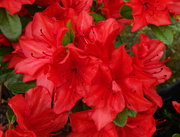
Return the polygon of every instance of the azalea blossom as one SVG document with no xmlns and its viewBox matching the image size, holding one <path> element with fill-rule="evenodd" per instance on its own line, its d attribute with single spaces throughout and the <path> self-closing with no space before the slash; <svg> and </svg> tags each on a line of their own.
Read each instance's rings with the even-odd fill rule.
<svg viewBox="0 0 180 137">
<path fill-rule="evenodd" d="M 115 19 L 109 19 L 105 21 L 101 21 L 96 24 L 93 23 L 93 17 L 88 14 L 87 12 L 83 11 L 79 14 L 77 20 L 73 20 L 72 23 L 73 29 L 75 33 L 75 39 L 74 44 L 79 48 L 85 51 L 86 54 L 94 56 L 100 59 L 105 62 L 109 61 L 111 55 L 115 48 L 114 47 L 115 40 L 117 36 L 119 33 L 119 26 Z"/>
<path fill-rule="evenodd" d="M 131 0 L 126 4 L 131 7 L 133 11 L 132 13 L 134 20 L 132 31 L 133 32 L 134 32 L 145 26 L 149 24 L 153 24 L 157 26 L 166 25 L 172 24 L 171 23 L 170 16 L 168 11 L 167 6 L 172 3 L 172 0 L 165 0 L 167 1 L 161 0 Z"/>
<path fill-rule="evenodd" d="M 141 42 L 134 45 L 132 49 L 135 56 L 133 59 L 133 65 L 135 70 L 137 70 L 137 72 L 143 74 L 144 76 L 143 84 L 144 88 L 144 94 L 150 99 L 154 102 L 156 102 L 159 107 L 162 107 L 162 103 L 163 103 L 161 98 L 153 88 L 156 85 L 160 83 L 162 83 L 166 80 L 170 78 L 171 74 L 171 71 L 165 64 L 169 59 L 163 62 L 160 62 L 160 58 L 161 59 L 163 55 L 163 51 L 165 47 L 165 46 L 162 42 L 155 40 L 150 40 L 149 37 L 144 34 L 141 34 Z M 137 75 L 137 73 L 133 73 L 136 75 Z M 149 81 L 144 81 L 147 80 Z"/>
<path fill-rule="evenodd" d="M 46 8 L 46 9 L 42 12 L 50 18 L 51 18 L 55 17 L 57 20 L 65 21 L 64 22 L 66 25 L 67 23 L 71 18 L 71 20 L 75 19 L 78 15 L 78 14 L 74 9 L 70 8 L 65 8 L 61 7 L 59 3 L 57 2 L 54 3 Z"/>
<path fill-rule="evenodd" d="M 43 72 L 49 68 L 47 66 L 51 64 L 56 61 L 54 55 L 60 55 L 57 53 L 66 49 L 61 45 L 63 36 L 66 32 L 69 29 L 65 26 L 64 22 L 60 21 L 53 20 L 42 14 L 38 13 L 34 16 L 34 20 L 28 24 L 25 31 L 25 35 L 21 36 L 18 43 L 17 44 L 13 44 L 15 49 L 16 50 L 12 53 L 15 53 L 12 58 L 9 65 L 10 68 L 15 67 L 15 72 L 18 73 L 24 73 L 23 80 L 24 82 L 31 81 L 37 79 L 37 85 L 42 85 L 46 86 L 49 90 L 50 91 L 52 91 L 54 87 L 53 82 L 52 82 L 47 79 L 47 75 L 48 71 Z M 46 80 L 46 82 L 43 82 L 42 79 Z M 56 49 L 61 48 L 58 50 Z"/>
<path fill-rule="evenodd" d="M 132 59 L 126 52 L 124 48 L 124 44 L 119 47 L 112 54 L 111 59 L 108 65 L 109 66 L 104 65 L 100 65 L 100 67 L 96 75 L 92 81 L 92 83 L 89 89 L 84 97 L 83 102 L 87 103 L 88 106 L 92 106 L 92 119 L 93 119 L 98 130 L 102 129 L 106 124 L 113 121 L 118 113 L 122 111 L 125 107 L 125 106 L 129 108 L 130 109 L 137 111 L 144 111 L 149 109 L 152 105 L 148 100 L 144 98 L 143 91 L 143 87 L 141 82 L 138 82 L 142 79 L 140 78 L 135 79 L 135 77 L 131 74 L 133 70 L 132 63 Z M 106 120 L 102 120 L 103 117 Z"/>
<path fill-rule="evenodd" d="M 34 137 L 34 133 L 37 137 L 48 137 L 51 132 L 54 131 L 59 130 L 67 121 L 68 116 L 67 112 L 62 113 L 57 115 L 58 114 L 55 114 L 52 108 L 52 97 L 47 89 L 43 87 L 39 86 L 40 87 L 35 87 L 29 90 L 25 93 L 25 99 L 21 94 L 15 95 L 17 96 L 12 97 L 8 104 L 12 109 L 17 117 L 17 121 L 18 125 L 16 127 L 15 131 L 11 130 L 6 134 L 18 134 L 22 136 L 27 134 L 31 134 Z"/>
</svg>

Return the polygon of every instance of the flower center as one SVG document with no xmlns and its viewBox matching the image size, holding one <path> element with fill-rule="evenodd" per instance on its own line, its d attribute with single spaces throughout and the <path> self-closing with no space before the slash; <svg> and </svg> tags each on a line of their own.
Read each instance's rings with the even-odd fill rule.
<svg viewBox="0 0 180 137">
<path fill-rule="evenodd" d="M 154 0 L 156 1 L 146 1 L 142 2 L 143 8 L 145 10 L 152 15 L 153 15 L 157 8 L 157 3 L 158 5 L 159 1 Z"/>
</svg>

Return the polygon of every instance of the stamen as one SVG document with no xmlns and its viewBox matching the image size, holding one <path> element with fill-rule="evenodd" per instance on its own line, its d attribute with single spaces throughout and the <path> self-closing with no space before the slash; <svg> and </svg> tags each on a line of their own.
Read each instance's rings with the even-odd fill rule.
<svg viewBox="0 0 180 137">
<path fill-rule="evenodd" d="M 161 123 L 167 122 L 166 121 L 166 119 L 165 119 L 161 121 L 160 120 L 162 119 L 157 119 L 156 121 L 155 119 L 156 125 L 156 126 L 160 124 Z"/>
<path fill-rule="evenodd" d="M 42 52 L 43 54 L 47 56 L 51 57 L 51 55 L 46 53 L 43 51 Z"/>
<path fill-rule="evenodd" d="M 134 49 L 132 49 L 132 48 L 128 50 L 125 52 L 129 52 Z"/>
<path fill-rule="evenodd" d="M 161 67 L 160 71 L 156 71 L 152 74 L 156 74 L 159 73 L 164 69 L 162 68 Z"/>
<path fill-rule="evenodd" d="M 43 57 L 35 57 L 33 53 L 31 53 L 31 55 L 32 57 L 37 59 L 41 59 Z"/>
<path fill-rule="evenodd" d="M 49 43 L 47 44 L 53 45 L 52 41 L 47 38 L 44 34 L 42 30 L 43 29 L 40 29 L 41 35 L 39 36 L 42 36 L 46 41 L 47 42 Z"/>
</svg>

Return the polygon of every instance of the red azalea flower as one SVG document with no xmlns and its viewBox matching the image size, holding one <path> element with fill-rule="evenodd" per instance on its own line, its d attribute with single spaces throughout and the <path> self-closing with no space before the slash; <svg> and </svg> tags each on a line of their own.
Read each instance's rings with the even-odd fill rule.
<svg viewBox="0 0 180 137">
<path fill-rule="evenodd" d="M 92 85 L 91 85 L 89 90 L 85 96 L 83 100 L 83 102 L 87 103 L 88 106 L 92 106 L 92 111 L 91 118 L 93 119 L 98 131 L 105 127 L 108 123 L 112 122 L 116 117 L 117 114 L 123 110 L 125 106 L 125 102 L 124 97 L 120 88 L 115 81 L 112 80 L 110 70 L 105 66 L 100 66 L 99 70 L 97 73 L 97 74 L 92 81 Z"/>
<path fill-rule="evenodd" d="M 56 80 L 52 80 L 55 76 L 56 74 L 57 78 L 55 85 L 57 87 L 55 91 L 55 104 L 54 108 L 56 113 L 60 113 L 64 111 L 69 111 L 75 104 L 80 98 L 86 94 L 86 89 L 91 83 L 91 81 L 96 73 L 97 69 L 96 65 L 97 66 L 99 61 L 96 59 L 94 59 L 84 55 L 71 47 L 73 46 L 69 44 L 69 45 L 66 46 L 68 50 L 68 52 L 65 58 L 61 62 L 57 62 L 57 63 L 53 65 L 53 69 L 54 73 L 50 71 L 49 72 L 50 75 L 49 78 L 52 82 Z"/>
<path fill-rule="evenodd" d="M 134 73 L 132 65 L 132 58 L 126 53 L 124 45 L 122 45 L 114 51 L 112 55 L 111 60 L 109 63 L 109 66 L 111 70 L 113 80 L 115 80 L 119 86 L 120 86 L 125 99 L 126 104 L 126 108 L 127 107 L 133 110 L 140 111 L 144 111 L 148 109 L 152 104 L 147 100 L 144 98 L 143 93 L 143 82 L 145 78 L 145 81 L 147 77 L 146 77 L 140 73 Z M 133 75 L 136 74 L 135 76 Z M 120 63 L 117 63 L 118 62 Z M 139 105 L 140 104 L 142 105 Z"/>
<path fill-rule="evenodd" d="M 172 104 L 173 106 L 180 115 L 180 103 L 179 103 L 176 101 L 172 101 Z"/>
<path fill-rule="evenodd" d="M 54 108 L 56 113 L 60 113 L 64 111 L 69 111 L 81 97 L 85 95 L 88 87 L 91 83 L 91 81 L 96 73 L 97 69 L 97 66 L 99 61 L 95 58 L 91 58 L 82 54 L 82 51 L 77 49 L 76 50 L 71 47 L 73 46 L 69 44 L 69 45 L 65 46 L 68 48 L 68 52 L 65 58 L 61 62 L 57 62 L 57 63 L 53 65 L 53 69 L 54 73 L 50 71 L 50 74 L 49 79 L 54 78 L 54 74 L 55 72 L 57 77 L 56 81 L 55 86 L 57 87 L 55 91 L 55 104 Z M 51 81 L 55 81 L 56 80 L 53 80 Z"/>
<path fill-rule="evenodd" d="M 149 111 L 145 112 L 138 113 L 136 117 L 135 118 L 131 117 L 128 117 L 128 120 L 125 126 L 121 128 L 122 127 L 117 127 L 117 130 L 119 137 L 153 137 L 151 136 L 155 133 L 156 129 L 156 125 L 155 120 L 154 120 L 152 111 L 147 110 Z"/>
<path fill-rule="evenodd" d="M 133 59 L 134 69 L 138 72 L 145 76 L 145 80 L 144 78 L 142 82 L 144 87 L 144 89 L 143 90 L 145 95 L 152 101 L 156 103 L 159 107 L 162 107 L 163 102 L 162 99 L 153 88 L 156 85 L 160 83 L 162 83 L 166 80 L 170 78 L 171 74 L 171 70 L 164 64 L 166 61 L 162 62 L 160 62 L 160 60 L 163 55 L 163 51 L 165 47 L 165 46 L 162 42 L 155 40 L 150 40 L 149 37 L 143 34 L 141 34 L 141 40 L 140 44 L 138 43 L 133 46 L 133 51 L 135 56 Z M 135 72 L 134 75 L 135 73 L 137 77 L 137 75 Z"/>
<path fill-rule="evenodd" d="M 101 59 L 104 61 L 109 61 L 110 56 L 112 53 L 114 49 L 114 45 L 116 36 L 120 33 L 118 32 L 119 28 L 118 23 L 114 20 L 116 19 L 109 19 L 105 21 L 98 22 L 98 23 L 94 25 L 92 16 L 90 16 L 87 12 L 83 11 L 82 11 L 76 21 L 77 22 L 72 22 L 72 25 L 74 29 L 75 35 L 76 33 L 75 42 L 74 42 L 77 47 L 84 50 L 87 54 L 92 55 Z"/>
<path fill-rule="evenodd" d="M 14 132 L 21 135 L 22 134 L 26 134 L 26 132 L 30 132 L 31 131 L 35 133 L 37 137 L 45 137 L 47 136 L 53 131 L 59 130 L 67 121 L 68 116 L 67 112 L 62 113 L 58 115 L 54 113 L 51 107 L 52 107 L 52 97 L 47 89 L 43 87 L 39 86 L 40 87 L 36 87 L 29 90 L 25 93 L 25 98 L 20 94 L 19 94 L 14 97 L 12 97 L 8 104 L 11 107 L 15 114 L 17 118 L 17 123 L 20 124 L 16 126 L 16 130 Z M 12 132 L 13 131 L 9 132 L 12 133 Z"/>
<path fill-rule="evenodd" d="M 104 3 L 104 7 L 103 5 L 102 11 L 104 12 L 107 19 L 110 18 L 115 18 L 117 21 L 119 25 L 119 33 L 122 32 L 125 26 L 125 24 L 130 24 L 134 21 L 127 19 L 123 19 L 121 15 L 120 14 L 120 10 L 123 5 L 125 5 L 125 4 L 124 0 L 105 0 Z"/>
<path fill-rule="evenodd" d="M 62 21 L 58 21 L 50 19 L 46 16 L 40 13 L 36 13 L 32 22 L 30 22 L 26 28 L 25 35 L 22 36 L 19 40 L 18 44 L 14 45 L 15 51 L 12 53 L 16 53 L 12 58 L 10 62 L 9 67 L 15 67 L 15 72 L 18 73 L 23 73 L 25 74 L 23 80 L 25 82 L 37 79 L 37 84 L 46 86 L 51 92 L 54 88 L 51 82 L 47 82 L 47 76 L 48 72 L 46 71 L 46 73 L 43 71 L 48 70 L 47 65 L 52 63 L 58 61 L 54 56 L 55 52 L 60 51 L 65 51 L 61 54 L 66 54 L 65 49 L 61 44 L 63 36 L 66 32 L 68 29 Z M 45 80 L 41 81 L 39 81 L 43 79 Z M 61 48 L 58 50 L 56 49 Z M 46 84 L 48 85 L 43 85 Z"/>
<path fill-rule="evenodd" d="M 45 14 L 50 18 L 54 17 L 58 20 L 64 21 L 65 23 L 65 24 L 71 19 L 72 19 L 76 18 L 78 14 L 77 14 L 75 10 L 71 8 L 65 8 L 61 7 L 59 3 L 56 2 L 50 6 L 49 6 L 42 12 Z"/>
<path fill-rule="evenodd" d="M 167 25 L 171 24 L 170 16 L 168 11 L 167 6 L 172 3 L 172 0 L 165 0 L 167 1 L 161 0 L 131 0 L 126 4 L 131 7 L 133 11 L 132 13 L 134 20 L 133 29 L 132 27 L 132 32 L 134 32 L 145 26 L 149 24 L 153 24 L 157 26 L 163 25 Z"/>
<path fill-rule="evenodd" d="M 98 131 L 93 121 L 90 116 L 91 114 L 91 110 L 88 110 L 80 112 L 70 114 L 70 119 L 72 127 L 72 132 L 66 137 L 91 137 L 89 136 L 96 137 L 118 137 L 118 136 L 115 129 L 115 125 L 113 123 L 109 123 L 102 129 Z M 104 120 L 103 118 L 102 120 Z"/>
<path fill-rule="evenodd" d="M 8 10 L 11 15 L 12 15 L 20 11 L 22 6 L 23 5 L 28 4 L 32 4 L 36 1 L 34 0 L 1 0 L 0 5 L 0 7 L 2 7 Z"/>
<path fill-rule="evenodd" d="M 41 6 L 46 7 L 53 4 L 57 2 L 58 3 L 60 3 L 61 0 L 36 0 L 36 4 Z"/>
<path fill-rule="evenodd" d="M 138 43 L 133 46 L 133 51 L 135 56 L 133 60 L 134 64 L 134 66 L 138 71 L 138 69 L 143 71 L 147 76 L 156 78 L 157 80 L 156 84 L 162 83 L 166 80 L 170 78 L 171 74 L 171 71 L 164 63 L 168 61 L 169 60 L 163 61 L 165 62 L 160 62 L 160 60 L 163 55 L 163 51 L 165 47 L 165 46 L 162 42 L 155 40 L 150 40 L 149 37 L 143 34 L 141 34 L 141 40 L 140 44 Z M 139 46 L 139 50 L 138 48 Z"/>
<path fill-rule="evenodd" d="M 89 12 L 92 6 L 93 0 L 61 0 L 62 3 L 65 8 L 70 8 L 74 9 L 77 13 L 79 13 L 84 10 L 84 11 Z"/>
<path fill-rule="evenodd" d="M 138 80 L 141 78 L 135 79 L 133 75 L 132 77 L 131 74 L 133 69 L 132 66 L 132 61 L 131 57 L 127 54 L 124 48 L 124 44 L 119 47 L 113 53 L 108 67 L 104 65 L 100 65 L 100 67 L 92 81 L 89 89 L 84 97 L 83 102 L 87 103 L 88 106 L 92 106 L 92 116 L 91 116 L 98 130 L 102 129 L 104 126 L 115 119 L 116 115 L 123 110 L 125 106 L 133 110 L 140 111 L 144 111 L 148 109 L 152 106 L 152 103 L 145 99 L 143 93 L 143 87 L 141 81 Z"/>
</svg>

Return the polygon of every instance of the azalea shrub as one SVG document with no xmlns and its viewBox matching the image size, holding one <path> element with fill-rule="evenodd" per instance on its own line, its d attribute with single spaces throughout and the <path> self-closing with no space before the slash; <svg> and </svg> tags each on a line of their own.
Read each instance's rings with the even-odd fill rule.
<svg viewBox="0 0 180 137">
<path fill-rule="evenodd" d="M 180 5 L 180 1 L 176 0 L 73 0 L 23 0 L 19 1 L 13 0 L 1 0 L 0 5 L 0 62 L 1 66 L 0 73 L 0 83 L 5 85 L 10 90 L 14 96 L 9 100 L 8 105 L 12 115 L 8 111 L 9 128 L 4 131 L 0 130 L 0 137 L 46 137 L 57 134 L 61 134 L 61 128 L 70 123 L 72 131 L 66 137 L 151 137 L 157 129 L 156 126 L 159 121 L 155 120 L 153 116 L 158 107 L 162 108 L 163 102 L 162 98 L 158 94 L 155 87 L 169 79 L 172 73 L 170 69 L 165 63 L 169 61 L 170 57 L 162 59 L 164 53 L 165 45 L 170 45 L 173 41 L 172 26 L 179 23 Z M 125 26 L 132 26 L 132 32 L 138 31 L 145 26 L 150 28 L 158 40 L 151 39 L 146 35 L 141 33 L 139 42 L 134 44 L 129 50 L 122 42 L 121 34 Z M 173 104 L 178 113 L 180 107 L 178 103 L 174 100 Z"/>
</svg>

